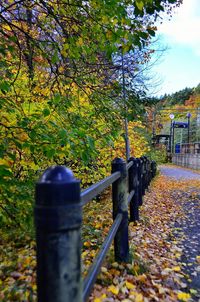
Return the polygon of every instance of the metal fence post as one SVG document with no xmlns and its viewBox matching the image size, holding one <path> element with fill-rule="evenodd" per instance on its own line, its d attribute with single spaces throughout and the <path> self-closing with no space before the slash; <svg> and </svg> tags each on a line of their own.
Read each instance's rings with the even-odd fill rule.
<svg viewBox="0 0 200 302">
<path fill-rule="evenodd" d="M 145 166 L 144 157 L 142 157 L 140 158 L 141 162 L 141 184 L 142 192 L 142 196 L 144 196 L 145 192 Z"/>
<path fill-rule="evenodd" d="M 137 162 L 138 179 L 138 203 L 140 207 L 143 203 L 142 186 L 142 160 L 140 158 L 136 158 Z"/>
<path fill-rule="evenodd" d="M 126 163 L 123 159 L 119 158 L 115 158 L 112 163 L 112 173 L 116 172 L 120 172 L 122 177 L 113 183 L 112 188 L 113 213 L 113 219 L 115 219 L 118 214 L 121 213 L 122 215 L 122 220 L 119 228 L 115 236 L 114 241 L 115 260 L 118 262 L 128 262 L 129 260 L 129 253 L 128 230 L 128 211 L 127 188 L 127 172 Z"/>
<path fill-rule="evenodd" d="M 81 268 L 81 243 L 80 230 L 82 219 L 82 210 L 80 204 L 80 184 L 79 180 L 75 179 L 71 171 L 63 166 L 55 166 L 46 170 L 39 181 L 36 185 L 36 196 L 35 217 L 37 252 L 37 274 L 38 302 L 82 302 Z"/>
<path fill-rule="evenodd" d="M 137 162 L 136 158 L 132 157 L 129 160 L 129 162 L 133 161 L 133 165 L 130 167 L 129 172 L 129 193 L 133 190 L 135 191 L 134 196 L 133 196 L 131 201 L 130 202 L 130 217 L 129 221 L 132 222 L 139 220 L 139 205 L 138 198 L 139 198 L 138 194 L 139 190 L 138 185 L 138 171 Z"/>
<path fill-rule="evenodd" d="M 151 180 L 151 173 L 150 175 L 151 171 L 150 165 L 150 161 L 147 157 L 147 189 L 149 187 Z"/>
<path fill-rule="evenodd" d="M 147 157 L 145 156 L 143 156 L 144 167 L 143 171 L 144 175 L 143 174 L 144 180 L 143 185 L 144 183 L 143 190 L 143 195 L 145 195 L 145 190 L 147 189 L 148 185 L 147 176 L 148 178 L 148 172 L 147 168 L 148 170 L 147 163 Z"/>
<path fill-rule="evenodd" d="M 156 163 L 157 162 L 153 161 L 151 163 L 151 170 L 152 178 L 154 178 L 156 174 L 157 166 L 156 168 Z"/>
</svg>

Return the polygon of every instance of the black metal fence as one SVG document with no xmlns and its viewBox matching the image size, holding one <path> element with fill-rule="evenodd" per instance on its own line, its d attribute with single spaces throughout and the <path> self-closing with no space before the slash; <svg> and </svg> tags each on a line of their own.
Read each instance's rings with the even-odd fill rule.
<svg viewBox="0 0 200 302">
<path fill-rule="evenodd" d="M 35 216 L 37 251 L 37 280 L 38 302 L 78 302 L 87 301 L 101 267 L 103 261 L 114 238 L 114 246 L 115 260 L 118 262 L 129 262 L 128 223 L 139 220 L 139 208 L 142 204 L 142 198 L 152 179 L 156 173 L 156 163 L 153 161 L 149 161 L 147 157 L 140 158 L 130 158 L 128 164 L 121 158 L 116 158 L 112 163 L 112 173 L 111 175 L 81 192 L 80 189 L 80 181 L 75 179 L 71 171 L 63 166 L 55 166 L 50 168 L 45 171 L 40 180 L 36 185 L 36 197 Z M 113 219 L 113 223 L 107 236 L 84 281 L 82 283 L 81 270 L 81 239 L 82 207 L 98 195 L 112 184 Z M 130 216 L 128 213 L 130 208 Z"/>
</svg>

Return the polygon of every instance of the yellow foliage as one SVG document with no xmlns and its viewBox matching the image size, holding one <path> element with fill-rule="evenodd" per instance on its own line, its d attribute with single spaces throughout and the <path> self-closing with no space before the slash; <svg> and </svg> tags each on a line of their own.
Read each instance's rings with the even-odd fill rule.
<svg viewBox="0 0 200 302">
<path fill-rule="evenodd" d="M 127 288 L 130 289 L 134 289 L 136 286 L 133 284 L 127 281 L 125 283 Z"/>
<path fill-rule="evenodd" d="M 179 292 L 177 295 L 177 297 L 179 300 L 187 302 L 191 297 L 192 296 L 188 293 L 183 292 Z"/>
<path fill-rule="evenodd" d="M 136 291 L 132 291 L 131 293 L 130 291 L 130 296 L 129 296 L 133 301 L 138 302 L 143 302 L 144 301 L 143 296 L 141 293 L 137 293 Z"/>
<path fill-rule="evenodd" d="M 94 299 L 94 302 L 101 302 L 106 298 L 106 294 L 102 294 L 101 296 Z"/>
<path fill-rule="evenodd" d="M 129 122 L 128 129 L 130 144 L 130 152 L 131 156 L 138 157 L 140 157 L 150 150 L 150 149 L 147 142 L 145 137 L 140 134 L 142 133 L 138 133 L 137 129 L 144 129 L 144 127 L 140 121 L 135 121 L 137 122 Z M 122 132 L 120 137 L 118 137 L 116 141 L 114 143 L 114 151 L 113 153 L 114 157 L 120 157 L 125 158 L 125 141 L 123 136 L 123 132 Z"/>
<path fill-rule="evenodd" d="M 77 43 L 76 41 L 77 46 L 83 46 L 84 44 L 83 38 L 81 36 L 77 41 Z"/>
<path fill-rule="evenodd" d="M 182 269 L 178 266 L 175 266 L 171 269 L 176 272 L 180 272 L 181 270 Z"/>
<path fill-rule="evenodd" d="M 196 260 L 199 264 L 200 262 L 200 256 L 196 256 Z"/>
<path fill-rule="evenodd" d="M 112 292 L 114 295 L 118 295 L 119 291 L 119 288 L 113 285 L 112 285 L 108 287 L 108 291 Z"/>
</svg>

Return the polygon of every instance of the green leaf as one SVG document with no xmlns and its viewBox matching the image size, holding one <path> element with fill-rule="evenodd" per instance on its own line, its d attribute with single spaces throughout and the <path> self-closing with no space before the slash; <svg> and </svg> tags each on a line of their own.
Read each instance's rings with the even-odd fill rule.
<svg viewBox="0 0 200 302">
<path fill-rule="evenodd" d="M 0 83 L 0 90 L 4 93 L 8 92 L 10 90 L 10 86 L 8 82 L 7 81 L 3 81 L 1 82 Z"/>
<path fill-rule="evenodd" d="M 45 117 L 50 115 L 50 110 L 47 108 L 46 107 L 43 111 L 44 118 Z"/>
<path fill-rule="evenodd" d="M 141 11 L 142 11 L 144 6 L 144 2 L 141 0 L 136 0 L 135 5 L 136 3 L 137 8 Z"/>
<path fill-rule="evenodd" d="M 151 29 L 147 29 L 148 33 L 152 36 L 155 36 L 155 31 Z"/>
<path fill-rule="evenodd" d="M 67 131 L 65 129 L 61 129 L 59 132 L 60 139 L 61 138 L 63 139 L 66 138 L 67 134 Z"/>
<path fill-rule="evenodd" d="M 2 177 L 8 176 L 12 176 L 12 172 L 8 170 L 8 167 L 4 165 L 0 165 L 0 176 L 4 176 Z"/>
<path fill-rule="evenodd" d="M 50 159 L 53 158 L 53 156 L 54 156 L 56 151 L 54 149 L 49 149 L 51 150 L 47 150 L 46 154 L 48 156 L 46 157 Z"/>
<path fill-rule="evenodd" d="M 37 135 L 36 131 L 32 129 L 30 133 L 29 134 L 30 137 L 33 141 Z"/>
<path fill-rule="evenodd" d="M 146 40 L 148 38 L 148 34 L 145 32 L 140 32 L 139 35 L 142 39 Z"/>
<path fill-rule="evenodd" d="M 57 92 L 54 96 L 54 98 L 52 100 L 54 104 L 58 104 L 61 100 L 61 95 L 58 93 Z"/>
<path fill-rule="evenodd" d="M 95 142 L 93 138 L 92 137 L 88 137 L 88 143 L 90 148 L 93 149 L 95 148 Z"/>
<path fill-rule="evenodd" d="M 57 53 L 55 53 L 51 59 L 51 61 L 53 64 L 57 63 L 59 59 Z"/>
<path fill-rule="evenodd" d="M 82 161 L 83 159 L 84 163 L 88 163 L 89 157 L 88 152 L 87 151 L 83 151 L 81 155 L 82 157 Z"/>
</svg>

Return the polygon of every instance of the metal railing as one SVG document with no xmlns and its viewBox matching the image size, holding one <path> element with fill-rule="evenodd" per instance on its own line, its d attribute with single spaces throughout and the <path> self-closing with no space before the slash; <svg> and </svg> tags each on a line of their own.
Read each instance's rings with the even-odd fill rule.
<svg viewBox="0 0 200 302">
<path fill-rule="evenodd" d="M 192 143 L 177 143 L 175 146 L 175 153 L 178 154 L 178 153 L 183 154 L 189 153 L 190 154 L 199 154 L 200 156 L 200 142 L 196 142 Z"/>
<path fill-rule="evenodd" d="M 129 262 L 128 223 L 139 220 L 139 206 L 142 205 L 142 198 L 152 179 L 156 173 L 156 162 L 150 161 L 145 157 L 140 158 L 130 158 L 128 165 L 122 158 L 116 158 L 112 163 L 112 173 L 111 175 L 81 192 L 80 189 L 80 181 L 75 179 L 71 171 L 63 166 L 55 166 L 46 170 L 39 181 L 36 186 L 35 224 L 36 228 L 37 258 L 37 290 L 38 302 L 78 302 L 87 301 L 97 277 L 104 259 L 114 239 L 114 247 L 115 261 L 120 262 Z M 82 207 L 111 185 L 112 185 L 113 223 L 105 240 L 89 271 L 83 283 L 81 275 L 81 239 Z M 128 214 L 128 208 L 130 208 L 130 218 Z"/>
</svg>

